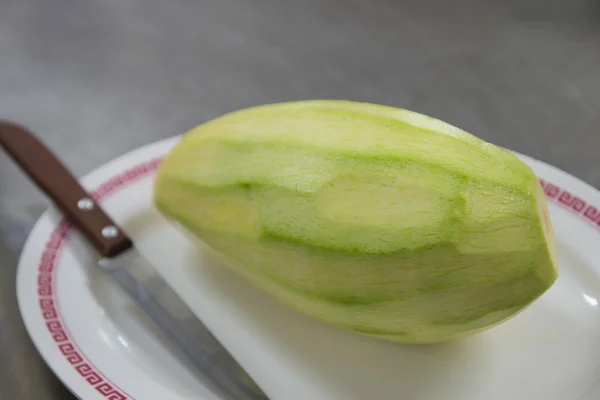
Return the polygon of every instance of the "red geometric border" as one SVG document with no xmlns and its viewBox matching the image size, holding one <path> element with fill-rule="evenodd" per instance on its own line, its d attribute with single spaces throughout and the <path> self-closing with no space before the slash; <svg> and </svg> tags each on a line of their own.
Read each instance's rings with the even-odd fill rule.
<svg viewBox="0 0 600 400">
<path fill-rule="evenodd" d="M 37 289 L 39 306 L 47 328 L 61 353 L 83 379 L 108 400 L 135 400 L 100 372 L 79 348 L 71 336 L 62 317 L 58 303 L 56 287 L 57 268 L 61 252 L 72 228 L 72 224 L 63 218 L 51 234 L 42 254 L 38 268 Z M 104 200 L 117 191 L 147 176 L 155 171 L 162 160 L 160 157 L 134 167 L 100 185 L 97 189 L 91 192 L 92 197 L 99 202 Z"/>
<path fill-rule="evenodd" d="M 598 207 L 590 204 L 582 199 L 574 195 L 570 192 L 561 188 L 554 184 L 539 178 L 548 200 L 552 201 L 575 214 L 588 223 L 593 225 L 596 229 L 600 229 L 600 211 Z"/>
<path fill-rule="evenodd" d="M 52 337 L 61 353 L 86 382 L 92 386 L 108 400 L 135 400 L 100 372 L 78 347 L 71 336 L 61 316 L 56 295 L 57 267 L 60 254 L 72 228 L 72 224 L 63 218 L 51 235 L 42 254 L 38 270 L 38 297 L 41 313 L 45 321 L 49 333 Z M 573 212 L 587 222 L 600 229 L 600 212 L 599 208 L 588 203 L 580 198 L 550 182 L 540 179 L 541 184 L 548 199 Z M 101 185 L 90 194 L 100 202 L 119 190 L 154 172 L 163 159 L 157 158 L 150 161 L 140 164 L 109 180 Z"/>
</svg>

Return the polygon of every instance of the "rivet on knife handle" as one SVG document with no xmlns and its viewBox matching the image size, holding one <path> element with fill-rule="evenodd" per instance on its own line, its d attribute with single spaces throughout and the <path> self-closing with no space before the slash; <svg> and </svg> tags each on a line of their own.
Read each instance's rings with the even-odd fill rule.
<svg viewBox="0 0 600 400">
<path fill-rule="evenodd" d="M 26 128 L 11 122 L 0 120 L 0 144 L 17 164 L 22 168 L 38 187 L 46 193 L 58 207 L 86 237 L 96 249 L 105 257 L 111 257 L 119 254 L 123 251 L 132 247 L 132 242 L 126 235 L 96 203 L 68 170 L 36 136 Z"/>
</svg>

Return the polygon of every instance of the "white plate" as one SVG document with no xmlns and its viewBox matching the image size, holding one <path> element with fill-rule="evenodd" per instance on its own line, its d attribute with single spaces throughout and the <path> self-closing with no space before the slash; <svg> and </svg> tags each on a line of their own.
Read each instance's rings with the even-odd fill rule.
<svg viewBox="0 0 600 400">
<path fill-rule="evenodd" d="M 253 288 L 206 257 L 199 249 L 158 215 L 151 203 L 152 176 L 161 157 L 173 147 L 179 136 L 141 148 L 114 161 L 85 176 L 84 183 L 104 205 L 109 213 L 126 229 L 149 258 L 273 400 L 389 400 L 393 399 L 472 400 L 579 400 L 600 398 L 600 252 L 600 193 L 574 177 L 533 159 L 520 155 L 543 180 L 557 237 L 561 275 L 552 289 L 519 316 L 494 329 L 462 341 L 444 345 L 415 347 L 391 344 L 340 330 L 300 315 Z M 149 400 L 214 399 L 185 369 L 159 335 L 116 286 L 94 267 L 94 253 L 56 211 L 50 209 L 39 219 L 24 248 L 18 269 L 18 300 L 25 324 L 37 348 L 58 377 L 82 400 L 127 399 Z"/>
</svg>

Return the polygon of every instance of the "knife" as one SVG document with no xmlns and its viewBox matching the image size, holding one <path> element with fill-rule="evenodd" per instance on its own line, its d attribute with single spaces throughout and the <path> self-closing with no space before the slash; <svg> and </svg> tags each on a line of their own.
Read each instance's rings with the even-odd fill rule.
<svg viewBox="0 0 600 400">
<path fill-rule="evenodd" d="M 188 364 L 196 370 L 208 386 L 223 399 L 238 400 L 264 400 L 268 398 L 222 345 L 193 313 L 136 248 L 134 243 L 79 183 L 61 162 L 30 130 L 16 123 L 0 120 L 0 145 L 30 178 L 56 205 L 97 251 L 101 257 L 98 264 L 138 305 L 175 345 Z"/>
</svg>

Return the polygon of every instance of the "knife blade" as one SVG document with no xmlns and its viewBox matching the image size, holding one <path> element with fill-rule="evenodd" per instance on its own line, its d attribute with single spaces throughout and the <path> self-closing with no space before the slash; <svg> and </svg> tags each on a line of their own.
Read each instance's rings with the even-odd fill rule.
<svg viewBox="0 0 600 400">
<path fill-rule="evenodd" d="M 169 339 L 185 359 L 190 367 L 194 368 L 203 382 L 223 399 L 238 400 L 264 400 L 268 398 L 212 333 L 196 316 L 145 257 L 139 252 L 131 238 L 109 216 L 81 185 L 56 156 L 27 128 L 13 122 L 0 120 L 0 145 L 28 176 L 52 201 L 83 235 L 99 254 L 98 266 L 114 280 Z"/>
</svg>

